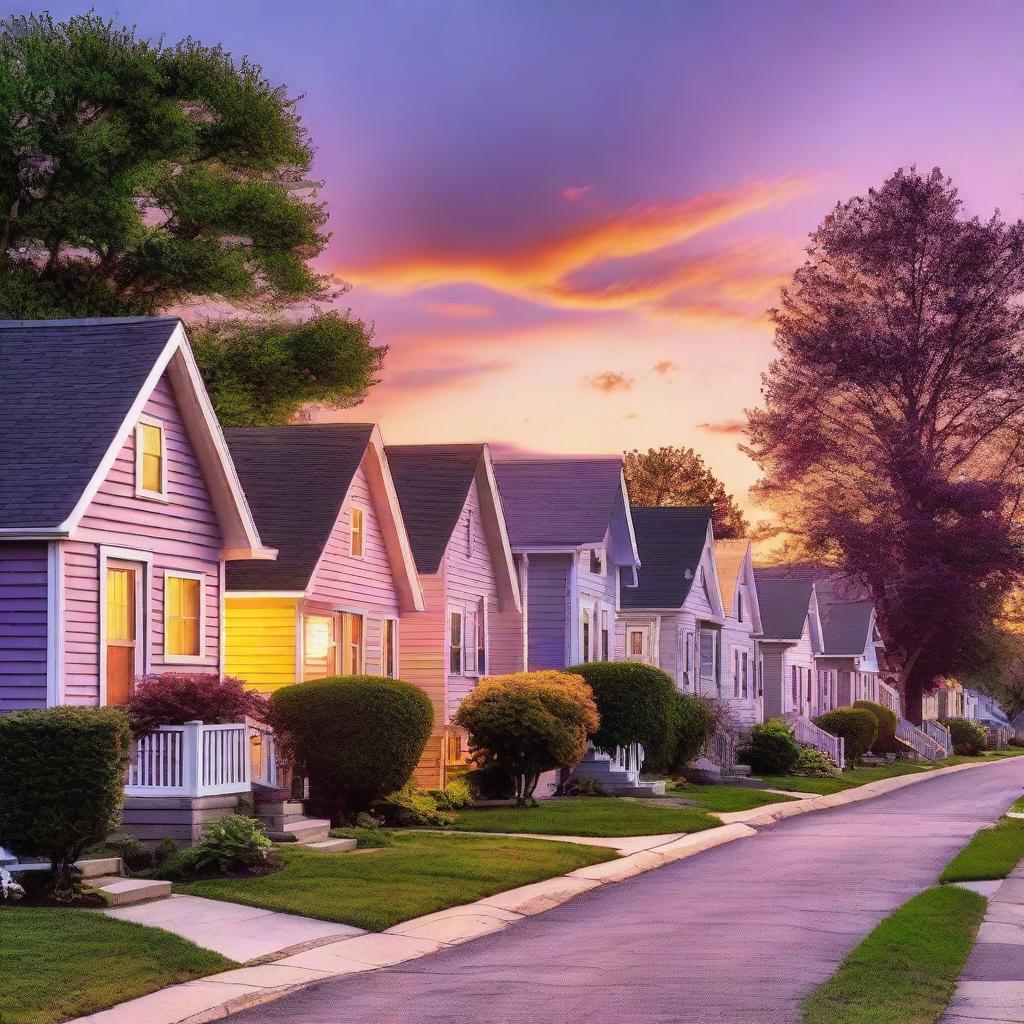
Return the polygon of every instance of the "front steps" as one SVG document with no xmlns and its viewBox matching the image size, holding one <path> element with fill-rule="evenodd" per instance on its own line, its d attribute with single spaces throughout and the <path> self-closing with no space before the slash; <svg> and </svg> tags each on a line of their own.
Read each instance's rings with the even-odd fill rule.
<svg viewBox="0 0 1024 1024">
<path fill-rule="evenodd" d="M 638 770 L 627 770 L 612 762 L 608 754 L 590 749 L 572 773 L 572 778 L 590 780 L 598 784 L 609 794 L 619 796 L 649 796 L 664 795 L 665 789 L 664 782 L 648 782 L 640 779 Z"/>
<path fill-rule="evenodd" d="M 125 878 L 118 876 L 100 876 L 91 880 L 88 887 L 105 895 L 110 907 L 123 907 L 165 898 L 171 895 L 172 885 L 170 881 Z"/>
<path fill-rule="evenodd" d="M 295 843 L 311 846 L 328 840 L 331 825 L 328 819 L 306 819 L 302 803 L 298 801 L 275 801 L 258 803 L 255 807 L 255 815 L 272 841 L 278 842 Z"/>
</svg>

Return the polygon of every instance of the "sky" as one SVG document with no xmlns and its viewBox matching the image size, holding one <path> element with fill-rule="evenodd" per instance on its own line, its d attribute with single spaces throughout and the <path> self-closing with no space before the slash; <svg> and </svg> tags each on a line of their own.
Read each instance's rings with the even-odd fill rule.
<svg viewBox="0 0 1024 1024">
<path fill-rule="evenodd" d="M 745 409 L 754 405 L 774 348 L 767 311 L 801 258 L 808 234 L 836 202 L 864 192 L 901 166 L 940 167 L 953 178 L 970 213 L 1024 217 L 1024 3 L 1008 0 L 962 2 L 801 0 L 594 0 L 383 0 L 289 3 L 175 0 L 173 4 L 127 1 L 48 5 L 54 17 L 94 10 L 170 40 L 189 35 L 261 64 L 270 78 L 295 96 L 317 149 L 312 176 L 323 180 L 332 237 L 320 267 L 352 285 L 341 303 L 375 326 L 377 341 L 390 346 L 382 381 L 362 406 L 326 418 L 378 421 L 389 443 L 489 440 L 505 452 L 605 453 L 667 444 L 696 447 L 755 520 L 764 516 L 746 496 L 758 469 L 738 448 Z"/>
</svg>

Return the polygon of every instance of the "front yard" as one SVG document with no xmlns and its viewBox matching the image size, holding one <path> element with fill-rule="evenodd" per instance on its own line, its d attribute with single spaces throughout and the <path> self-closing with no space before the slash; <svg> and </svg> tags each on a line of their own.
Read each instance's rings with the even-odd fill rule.
<svg viewBox="0 0 1024 1024">
<path fill-rule="evenodd" d="M 383 930 L 402 921 L 458 905 L 614 858 L 614 850 L 538 840 L 409 832 L 389 832 L 390 846 L 339 854 L 320 853 L 300 847 L 281 847 L 285 868 L 273 874 L 255 878 L 220 878 L 178 885 L 176 891 L 347 924 L 370 930 Z"/>
<path fill-rule="evenodd" d="M 138 997 L 168 986 L 235 967 L 231 961 L 167 932 L 112 919 L 91 911 L 9 907 L 0 909 L 0 1021 L 4 1024 L 51 1024 L 97 1011 L 127 999 Z"/>
<path fill-rule="evenodd" d="M 945 869 L 941 877 L 943 883 L 997 879 L 1005 878 L 1024 856 L 1024 820 L 1016 818 L 1004 818 L 993 827 L 981 829 L 950 863 Z"/>
</svg>

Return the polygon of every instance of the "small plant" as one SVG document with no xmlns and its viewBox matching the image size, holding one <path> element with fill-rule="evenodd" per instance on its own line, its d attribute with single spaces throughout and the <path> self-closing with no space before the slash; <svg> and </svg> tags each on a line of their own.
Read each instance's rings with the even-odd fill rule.
<svg viewBox="0 0 1024 1024">
<path fill-rule="evenodd" d="M 12 903 L 24 898 L 25 891 L 22 885 L 15 881 L 11 873 L 6 869 L 0 867 L 0 902 L 5 903 Z"/>
<path fill-rule="evenodd" d="M 152 852 L 152 862 L 156 867 L 164 863 L 178 852 L 178 847 L 174 840 L 169 837 L 164 837 Z"/>
<path fill-rule="evenodd" d="M 803 745 L 797 759 L 789 774 L 805 777 L 831 777 L 839 774 L 839 769 L 827 754 L 809 745 Z"/>
<path fill-rule="evenodd" d="M 963 718 L 950 718 L 942 721 L 950 733 L 954 753 L 958 755 L 973 756 L 982 753 L 988 747 L 988 734 L 984 727 L 972 720 Z"/>
<path fill-rule="evenodd" d="M 127 708 L 133 734 L 137 736 L 147 735 L 162 725 L 173 725 L 193 721 L 201 721 L 208 724 L 224 724 L 243 721 L 247 716 L 261 721 L 266 719 L 266 699 L 259 693 L 245 689 L 242 680 L 226 676 L 222 678 L 212 674 L 168 672 L 140 677 Z"/>
<path fill-rule="evenodd" d="M 747 743 L 736 753 L 742 763 L 748 764 L 754 774 L 783 775 L 790 773 L 799 758 L 801 749 L 788 725 L 778 720 L 770 720 L 754 725 L 751 729 Z"/>
<path fill-rule="evenodd" d="M 842 707 L 819 716 L 813 720 L 818 727 L 835 736 L 844 738 L 845 757 L 851 761 L 857 761 L 871 749 L 878 736 L 878 721 L 872 712 L 861 707 Z"/>
<path fill-rule="evenodd" d="M 473 796 L 469 784 L 464 777 L 460 776 L 449 780 L 443 789 L 426 791 L 434 798 L 438 808 L 444 811 L 453 811 L 468 808 L 473 804 Z"/>
<path fill-rule="evenodd" d="M 203 867 L 213 864 L 222 872 L 256 868 L 265 865 L 271 857 L 272 844 L 256 819 L 238 815 L 228 815 L 207 823 L 203 826 L 201 839 L 197 847 L 201 852 L 198 866 Z"/>
<path fill-rule="evenodd" d="M 370 829 L 380 829 L 380 821 L 375 816 L 368 812 L 360 812 L 356 817 L 355 824 L 357 828 Z"/>
<path fill-rule="evenodd" d="M 556 791 L 558 796 L 585 796 L 603 797 L 609 795 L 600 783 L 593 779 L 573 777 L 560 785 Z"/>
<path fill-rule="evenodd" d="M 452 813 L 440 809 L 437 802 L 430 792 L 418 789 L 413 782 L 409 782 L 404 787 L 389 794 L 378 802 L 375 807 L 386 824 L 398 827 L 406 827 L 445 826 L 453 823 L 455 818 Z"/>
</svg>

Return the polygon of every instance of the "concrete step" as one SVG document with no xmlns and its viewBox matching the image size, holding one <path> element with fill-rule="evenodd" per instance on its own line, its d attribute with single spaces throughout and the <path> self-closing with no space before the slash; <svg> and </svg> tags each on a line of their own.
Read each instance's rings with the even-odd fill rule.
<svg viewBox="0 0 1024 1024">
<path fill-rule="evenodd" d="M 90 880 L 90 888 L 104 894 L 112 907 L 122 907 L 165 898 L 171 895 L 172 883 L 168 881 L 121 878 L 116 876 L 100 876 Z"/>
<path fill-rule="evenodd" d="M 619 796 L 641 797 L 652 796 L 665 796 L 665 784 L 662 780 L 657 782 L 642 782 L 633 786 L 625 786 L 610 791 Z"/>
<path fill-rule="evenodd" d="M 303 805 L 301 801 L 260 801 L 255 804 L 255 812 L 258 817 L 294 814 L 302 814 L 304 810 Z"/>
<path fill-rule="evenodd" d="M 325 819 L 305 819 L 298 822 L 291 823 L 281 830 L 267 831 L 267 835 L 272 841 L 281 842 L 294 842 L 305 845 L 323 841 L 328 839 L 331 826 L 330 820 Z"/>
<path fill-rule="evenodd" d="M 82 872 L 83 879 L 91 879 L 106 876 L 123 877 L 125 873 L 122 859 L 117 857 L 103 858 L 86 859 L 78 861 L 75 866 Z"/>
<path fill-rule="evenodd" d="M 311 849 L 329 853 L 339 853 L 348 852 L 357 848 L 357 840 L 350 838 L 329 838 L 326 840 L 306 844 Z"/>
</svg>

